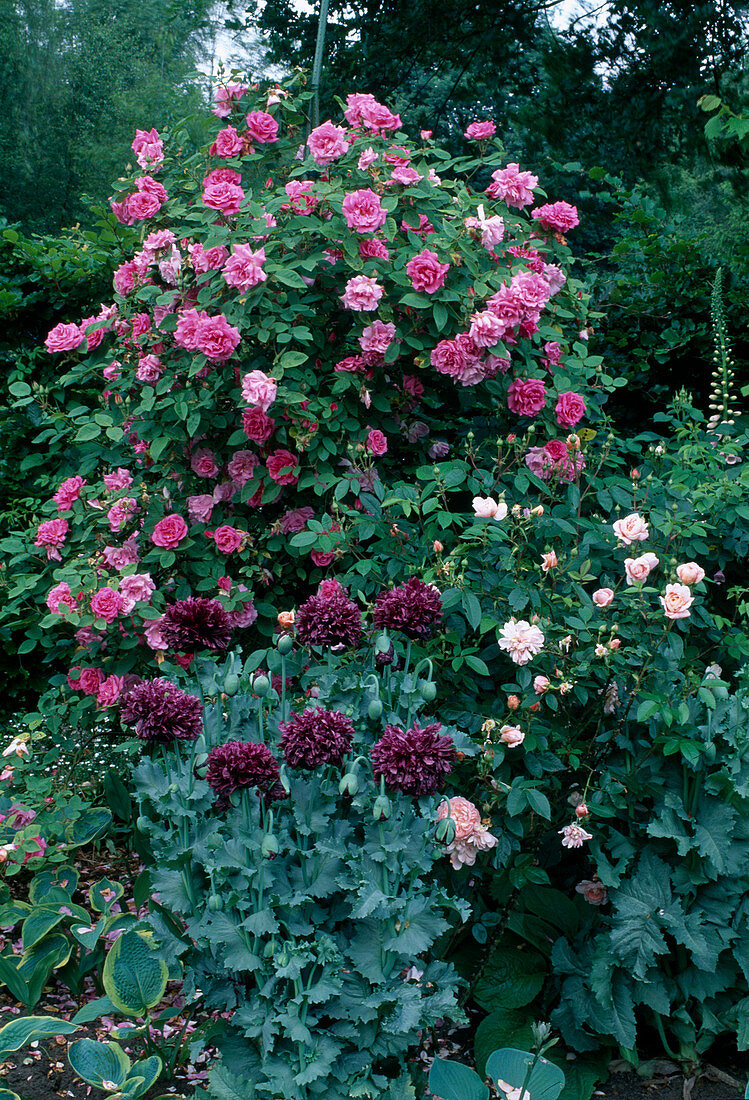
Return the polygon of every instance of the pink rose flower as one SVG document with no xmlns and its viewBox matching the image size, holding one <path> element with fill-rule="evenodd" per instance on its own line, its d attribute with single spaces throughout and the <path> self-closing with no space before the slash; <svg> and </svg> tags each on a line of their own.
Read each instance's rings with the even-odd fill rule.
<svg viewBox="0 0 749 1100">
<path fill-rule="evenodd" d="M 585 830 L 579 824 L 571 824 L 558 831 L 562 838 L 562 846 L 569 848 L 581 848 L 584 842 L 592 839 L 592 835 Z"/>
<path fill-rule="evenodd" d="M 344 293 L 341 297 L 344 307 L 359 312 L 370 312 L 375 310 L 384 292 L 383 288 L 378 284 L 375 278 L 361 275 L 353 277 L 347 281 Z"/>
<path fill-rule="evenodd" d="M 254 370 L 243 376 L 242 382 L 242 397 L 249 405 L 258 407 L 266 413 L 275 400 L 277 393 L 277 382 L 259 370 Z"/>
<path fill-rule="evenodd" d="M 202 319 L 206 318 L 208 314 L 193 308 L 179 312 L 174 337 L 174 341 L 177 346 L 190 351 L 196 350 L 196 335 L 198 326 Z"/>
<path fill-rule="evenodd" d="M 229 126 L 219 131 L 215 140 L 210 147 L 209 151 L 211 155 L 219 157 L 223 159 L 231 159 L 242 155 L 244 151 L 244 143 L 237 130 L 233 127 Z"/>
<path fill-rule="evenodd" d="M 229 250 L 223 246 L 215 246 L 206 250 L 199 242 L 189 246 L 189 253 L 194 271 L 199 274 L 203 274 L 211 270 L 221 269 L 229 256 Z"/>
<path fill-rule="evenodd" d="M 360 171 L 366 171 L 371 165 L 377 161 L 378 155 L 372 147 L 370 146 L 360 154 L 357 166 Z"/>
<path fill-rule="evenodd" d="M 244 292 L 266 280 L 267 276 L 262 266 L 265 261 L 265 252 L 263 247 L 254 252 L 249 244 L 238 244 L 224 266 L 222 274 L 226 284 Z"/>
<path fill-rule="evenodd" d="M 115 533 L 119 531 L 123 525 L 139 511 L 136 498 L 124 497 L 113 504 L 106 515 L 111 529 Z"/>
<path fill-rule="evenodd" d="M 502 200 L 509 206 L 520 209 L 533 202 L 533 191 L 538 185 L 538 178 L 528 171 L 520 171 L 518 163 L 510 163 L 503 169 L 498 169 L 491 174 L 493 182 L 485 191 L 492 197 Z"/>
<path fill-rule="evenodd" d="M 164 366 L 157 356 L 152 354 L 148 354 L 140 358 L 135 376 L 137 381 L 144 383 L 156 383 L 164 371 Z"/>
<path fill-rule="evenodd" d="M 97 706 L 104 708 L 112 706 L 118 699 L 123 691 L 124 683 L 124 678 L 113 674 L 103 680 L 98 690 L 96 697 Z"/>
<path fill-rule="evenodd" d="M 220 468 L 215 455 L 213 451 L 208 448 L 198 448 L 193 455 L 190 464 L 194 473 L 201 477 L 208 478 L 214 478 L 218 475 Z"/>
<path fill-rule="evenodd" d="M 108 567 L 117 569 L 119 571 L 132 564 L 136 564 L 139 560 L 139 556 L 137 546 L 137 536 L 133 535 L 125 541 L 121 547 L 105 546 L 102 552 L 102 556 L 104 561 Z"/>
<path fill-rule="evenodd" d="M 553 204 L 548 204 L 534 209 L 531 213 L 531 217 L 539 222 L 542 229 L 563 233 L 577 226 L 579 222 L 577 208 L 563 201 L 559 201 Z"/>
<path fill-rule="evenodd" d="M 287 511 L 281 518 L 279 526 L 282 533 L 287 534 L 292 534 L 301 532 L 306 528 L 308 521 L 314 518 L 314 509 L 310 507 L 306 506 L 299 508 Z"/>
<path fill-rule="evenodd" d="M 486 140 L 492 137 L 496 132 L 496 126 L 494 122 L 490 120 L 472 122 L 467 128 L 464 134 L 465 138 L 469 140 Z"/>
<path fill-rule="evenodd" d="M 128 487 L 133 483 L 133 479 L 129 472 L 126 468 L 119 468 L 111 473 L 103 475 L 103 479 L 106 489 L 110 491 L 116 491 Z"/>
<path fill-rule="evenodd" d="M 60 511 L 70 510 L 74 502 L 79 498 L 81 490 L 87 481 L 79 475 L 72 477 L 65 479 L 60 485 L 52 498 L 57 505 Z"/>
<path fill-rule="evenodd" d="M 558 559 L 555 551 L 553 550 L 543 554 L 541 560 L 541 564 L 542 572 L 547 573 L 558 565 Z"/>
<path fill-rule="evenodd" d="M 518 747 L 525 740 L 525 734 L 518 726 L 503 725 L 500 730 L 499 739 L 510 748 Z"/>
<path fill-rule="evenodd" d="M 245 434 L 250 440 L 260 445 L 265 444 L 271 437 L 275 429 L 275 421 L 266 414 L 258 405 L 257 406 L 242 412 L 242 427 Z"/>
<path fill-rule="evenodd" d="M 188 534 L 188 529 L 184 519 L 179 515 L 174 513 L 166 516 L 158 521 L 151 536 L 151 540 L 155 545 L 165 549 L 175 549 Z"/>
<path fill-rule="evenodd" d="M 424 177 L 414 169 L 408 166 L 400 165 L 393 169 L 389 180 L 385 182 L 387 187 L 395 183 L 407 187 L 411 186 L 421 181 Z"/>
<path fill-rule="evenodd" d="M 94 593 L 91 599 L 91 610 L 97 619 L 103 619 L 110 624 L 115 620 L 123 609 L 123 602 L 120 593 L 110 587 L 105 586 Z"/>
<path fill-rule="evenodd" d="M 423 291 L 429 294 L 434 293 L 444 285 L 446 275 L 451 265 L 441 263 L 437 254 L 430 250 L 424 249 L 406 264 L 406 271 L 416 291 Z"/>
<path fill-rule="evenodd" d="M 645 520 L 636 512 L 614 522 L 612 526 L 615 534 L 624 545 L 628 545 L 636 541 L 645 541 L 649 536 L 649 529 Z"/>
<path fill-rule="evenodd" d="M 278 142 L 278 122 L 268 113 L 264 111 L 253 111 L 247 114 L 246 119 L 249 135 L 260 144 Z"/>
<path fill-rule="evenodd" d="M 285 449 L 278 449 L 266 458 L 266 466 L 269 474 L 273 481 L 280 485 L 295 484 L 298 479 L 298 474 L 294 472 L 297 467 L 297 460 L 295 456 Z"/>
<path fill-rule="evenodd" d="M 359 233 L 368 233 L 377 231 L 386 222 L 387 212 L 381 205 L 380 197 L 370 189 L 362 189 L 347 194 L 343 201 L 342 211 L 348 227 Z"/>
<path fill-rule="evenodd" d="M 365 238 L 360 241 L 358 246 L 359 254 L 362 259 L 381 259 L 388 262 L 390 258 L 390 253 L 384 242 L 378 238 Z"/>
<path fill-rule="evenodd" d="M 595 876 L 593 880 L 583 880 L 576 885 L 575 891 L 583 896 L 585 901 L 592 905 L 598 906 L 606 903 L 608 899 L 607 888 Z"/>
<path fill-rule="evenodd" d="M 501 629 L 498 636 L 499 648 L 509 654 L 514 663 L 521 665 L 525 665 L 542 650 L 545 638 L 539 627 L 524 620 L 516 621 L 513 616 Z"/>
<path fill-rule="evenodd" d="M 374 429 L 370 429 L 367 436 L 366 445 L 368 450 L 373 454 L 377 456 L 382 456 L 387 452 L 388 448 L 387 438 L 380 430 Z"/>
<path fill-rule="evenodd" d="M 202 494 L 187 497 L 187 505 L 188 515 L 192 523 L 209 523 L 214 505 L 214 500 L 212 494 Z"/>
<path fill-rule="evenodd" d="M 85 339 L 85 335 L 79 325 L 71 323 L 70 324 L 58 323 L 48 334 L 45 340 L 45 346 L 50 354 L 78 349 Z"/>
<path fill-rule="evenodd" d="M 469 331 L 469 335 L 477 347 L 486 348 L 493 347 L 501 340 L 505 330 L 505 325 L 488 309 L 472 315 Z"/>
<path fill-rule="evenodd" d="M 102 671 L 97 668 L 81 668 L 78 680 L 78 689 L 88 696 L 96 696 L 104 679 Z"/>
<path fill-rule="evenodd" d="M 631 558 L 627 558 L 624 563 L 626 576 L 626 582 L 629 587 L 635 583 L 643 583 L 648 577 L 651 571 L 659 565 L 659 560 L 655 554 L 649 552 L 635 559 Z"/>
<path fill-rule="evenodd" d="M 492 497 L 482 498 L 477 496 L 473 498 L 472 505 L 473 511 L 477 518 L 488 519 L 494 520 L 500 522 L 506 518 L 508 512 L 508 508 L 505 502 L 495 501 Z"/>
<path fill-rule="evenodd" d="M 572 391 L 565 391 L 559 395 L 555 408 L 555 412 L 558 424 L 563 427 L 572 428 L 584 417 L 587 408 L 584 398 L 580 395 Z"/>
<path fill-rule="evenodd" d="M 309 151 L 316 163 L 322 166 L 329 165 L 348 151 L 349 144 L 346 138 L 346 131 L 342 128 L 334 125 L 330 119 L 311 131 L 307 143 Z"/>
<path fill-rule="evenodd" d="M 254 471 L 259 463 L 258 457 L 252 452 L 248 450 L 238 450 L 234 454 L 227 467 L 227 471 L 233 482 L 239 489 L 251 481 L 254 475 Z"/>
<path fill-rule="evenodd" d="M 690 586 L 695 585 L 703 580 L 706 574 L 704 569 L 695 562 L 688 562 L 678 566 L 676 572 L 680 582 L 685 585 Z"/>
<path fill-rule="evenodd" d="M 592 593 L 592 601 L 600 608 L 608 607 L 612 602 L 614 598 L 614 592 L 609 588 L 601 588 Z"/>
<path fill-rule="evenodd" d="M 451 377 L 465 386 L 476 384 L 485 377 L 480 357 L 480 350 L 467 332 L 457 336 L 453 339 L 440 341 L 431 352 L 430 361 L 437 371 Z"/>
<path fill-rule="evenodd" d="M 546 388 L 544 382 L 538 379 L 531 379 L 525 380 L 515 379 L 508 388 L 508 408 L 519 415 L 526 416 L 534 416 L 544 408 L 546 401 Z"/>
<path fill-rule="evenodd" d="M 163 615 L 160 619 L 150 620 L 144 628 L 144 635 L 146 643 L 153 651 L 165 651 L 169 648 L 162 634 Z"/>
<path fill-rule="evenodd" d="M 533 689 L 536 694 L 543 694 L 550 686 L 550 682 L 549 678 L 543 675 L 538 675 L 534 677 L 533 684 Z"/>
<path fill-rule="evenodd" d="M 318 204 L 318 200 L 314 195 L 314 180 L 293 180 L 285 185 L 285 190 L 291 201 L 290 204 L 282 206 L 282 210 L 290 209 L 303 216 L 309 216 Z"/>
<path fill-rule="evenodd" d="M 60 582 L 51 589 L 48 594 L 46 600 L 46 604 L 51 614 L 60 614 L 60 606 L 64 605 L 73 612 L 78 611 L 78 606 L 67 582 Z"/>
<path fill-rule="evenodd" d="M 243 189 L 238 183 L 220 182 L 205 184 L 202 199 L 205 206 L 218 211 L 228 217 L 236 216 L 239 212 L 245 196 Z"/>
<path fill-rule="evenodd" d="M 396 335 L 396 329 L 393 323 L 387 323 L 377 320 L 364 329 L 358 340 L 363 352 L 384 355 Z"/>
<path fill-rule="evenodd" d="M 151 131 L 136 130 L 136 135 L 131 147 L 136 156 L 137 163 L 144 170 L 156 170 L 163 164 L 164 158 L 163 142 L 156 129 L 152 127 Z"/>
<path fill-rule="evenodd" d="M 69 525 L 67 520 L 60 518 L 41 522 L 38 527 L 34 544 L 38 547 L 46 547 L 48 560 L 62 560 L 58 549 L 65 543 L 69 529 Z"/>
<path fill-rule="evenodd" d="M 386 106 L 382 105 L 369 93 L 354 93 L 347 96 L 347 107 L 344 116 L 349 125 L 373 131 L 380 132 L 394 131 L 400 128 L 402 124 L 399 115 L 393 115 Z"/>
<path fill-rule="evenodd" d="M 214 105 L 211 112 L 218 117 L 227 117 L 231 112 L 232 108 L 237 101 L 244 96 L 248 90 L 248 85 L 237 83 L 233 83 L 217 88 L 214 95 Z"/>
<path fill-rule="evenodd" d="M 671 620 L 683 619 L 691 615 L 690 609 L 695 599 L 691 595 L 689 587 L 683 584 L 667 584 L 665 594 L 659 598 L 664 610 L 665 617 Z"/>
<path fill-rule="evenodd" d="M 131 612 L 136 604 L 143 602 L 148 603 L 155 590 L 155 585 L 149 573 L 134 574 L 121 578 L 119 590 L 123 605 L 122 609 L 125 614 Z"/>
<path fill-rule="evenodd" d="M 201 351 L 208 358 L 218 362 L 224 361 L 231 357 L 241 340 L 241 336 L 238 330 L 229 324 L 223 313 L 212 317 L 204 314 L 198 322 L 195 331 L 195 342 L 196 350 Z"/>
<path fill-rule="evenodd" d="M 213 532 L 213 536 L 217 550 L 227 555 L 241 548 L 246 533 L 239 530 L 229 525 L 222 525 Z"/>
</svg>

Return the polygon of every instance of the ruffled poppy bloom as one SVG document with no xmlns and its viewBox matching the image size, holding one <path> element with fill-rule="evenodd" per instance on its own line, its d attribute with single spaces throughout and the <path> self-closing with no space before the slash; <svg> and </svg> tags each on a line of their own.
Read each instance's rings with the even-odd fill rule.
<svg viewBox="0 0 749 1100">
<path fill-rule="evenodd" d="M 337 711 L 328 711 L 318 706 L 306 710 L 301 714 L 294 714 L 288 721 L 278 724 L 281 735 L 281 748 L 288 766 L 299 769 L 312 769 L 327 763 L 340 764 L 344 757 L 351 749 L 355 728 L 345 715 Z"/>
<path fill-rule="evenodd" d="M 377 595 L 373 611 L 373 619 L 376 626 L 381 629 L 399 630 L 411 639 L 423 639 L 433 634 L 442 617 L 442 600 L 438 589 L 434 585 L 429 585 L 417 578 L 412 578 L 404 584 L 390 590 L 384 590 Z"/>
<path fill-rule="evenodd" d="M 212 749 L 208 755 L 206 779 L 210 787 L 219 797 L 221 803 L 226 804 L 230 794 L 239 789 L 256 788 L 267 802 L 287 796 L 280 780 L 280 767 L 270 749 L 263 743 L 229 741 Z"/>
<path fill-rule="evenodd" d="M 350 599 L 347 591 L 338 581 L 331 579 L 321 582 L 316 594 L 310 597 L 297 611 L 296 618 L 297 637 L 303 644 L 317 646 L 355 648 L 361 639 L 361 612 L 358 606 Z"/>
<path fill-rule="evenodd" d="M 148 681 L 144 681 L 130 689 L 124 697 L 121 712 L 121 719 L 124 724 L 135 728 L 136 737 L 146 741 L 167 744 L 174 740 L 195 740 L 203 730 L 202 706 L 199 699 L 183 691 L 164 677 Z"/>
<path fill-rule="evenodd" d="M 184 600 L 178 601 L 166 608 L 161 623 L 161 634 L 170 649 L 182 652 L 193 652 L 203 649 L 209 649 L 215 651 L 224 650 L 228 647 L 232 630 L 230 616 L 218 601 L 205 598 L 190 597 Z"/>
<path fill-rule="evenodd" d="M 407 730 L 395 725 L 386 726 L 383 736 L 373 747 L 371 755 L 375 780 L 384 777 L 386 786 L 416 797 L 432 794 L 443 786 L 445 777 L 451 770 L 456 757 L 456 750 L 451 738 L 440 734 L 441 723 L 431 723 L 422 728 L 416 725 Z"/>
</svg>

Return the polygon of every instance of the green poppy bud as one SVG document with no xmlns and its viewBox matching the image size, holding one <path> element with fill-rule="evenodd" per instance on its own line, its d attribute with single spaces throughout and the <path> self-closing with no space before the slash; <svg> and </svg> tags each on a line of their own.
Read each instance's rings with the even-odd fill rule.
<svg viewBox="0 0 749 1100">
<path fill-rule="evenodd" d="M 282 634 L 278 639 L 276 645 L 278 652 L 282 655 L 286 655 L 290 653 L 293 647 L 293 640 L 289 634 Z"/>
<path fill-rule="evenodd" d="M 266 696 L 269 693 L 271 685 L 267 676 L 262 674 L 255 677 L 252 687 L 255 694 L 262 698 Z"/>
<path fill-rule="evenodd" d="M 220 895 L 214 894 L 208 897 L 207 908 L 214 913 L 223 909 L 223 900 Z"/>
<path fill-rule="evenodd" d="M 424 681 L 420 687 L 420 693 L 422 697 L 426 702 L 430 702 L 434 701 L 437 695 L 437 688 L 433 681 Z"/>
<path fill-rule="evenodd" d="M 379 698 L 376 698 L 370 701 L 367 712 L 369 717 L 372 721 L 376 721 L 382 716 L 383 710 L 383 704 Z"/>
<path fill-rule="evenodd" d="M 454 819 L 446 816 L 438 821 L 435 832 L 436 838 L 438 842 L 446 845 L 451 843 L 455 838 L 456 828 Z"/>
<path fill-rule="evenodd" d="M 357 794 L 359 787 L 359 782 L 355 772 L 348 772 L 342 776 L 339 785 L 339 793 L 343 796 L 352 797 Z"/>
<path fill-rule="evenodd" d="M 276 836 L 272 834 L 267 834 L 262 841 L 261 849 L 263 857 L 271 859 L 278 855 L 280 848 L 278 840 Z"/>
<path fill-rule="evenodd" d="M 275 941 L 272 939 L 267 941 L 264 947 L 263 952 L 263 957 L 267 959 L 273 957 L 276 948 Z"/>
<path fill-rule="evenodd" d="M 388 634 L 385 632 L 381 632 L 377 637 L 375 641 L 375 652 L 380 654 L 387 653 L 390 647 L 390 640 Z"/>
<path fill-rule="evenodd" d="M 234 673 L 228 673 L 225 678 L 223 688 L 224 694 L 231 697 L 235 695 L 239 688 L 239 677 Z"/>
<path fill-rule="evenodd" d="M 381 795 L 376 798 L 373 809 L 373 818 L 375 822 L 389 819 L 391 815 L 391 803 L 389 798 L 385 795 Z"/>
<path fill-rule="evenodd" d="M 137 819 L 136 825 L 138 830 L 143 833 L 147 833 L 151 825 L 151 821 L 144 815 L 140 815 Z"/>
</svg>

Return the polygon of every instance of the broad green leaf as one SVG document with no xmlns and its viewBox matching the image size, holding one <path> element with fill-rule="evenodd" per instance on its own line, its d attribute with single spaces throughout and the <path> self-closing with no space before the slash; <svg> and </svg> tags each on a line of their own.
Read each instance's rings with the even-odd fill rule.
<svg viewBox="0 0 749 1100">
<path fill-rule="evenodd" d="M 129 931 L 122 934 L 109 951 L 103 969 L 103 983 L 106 992 L 117 1009 L 125 1015 L 134 1017 L 144 1015 L 162 999 L 168 979 L 168 967 L 150 945 L 146 934 L 136 931 Z"/>
<path fill-rule="evenodd" d="M 431 1093 L 440 1100 L 489 1100 L 489 1089 L 474 1070 L 460 1063 L 445 1059 L 435 1058 L 429 1073 L 428 1082 Z"/>
<path fill-rule="evenodd" d="M 69 1045 L 68 1055 L 71 1066 L 76 1074 L 89 1084 L 99 1088 L 111 1089 L 111 1085 L 104 1086 L 104 1081 L 111 1082 L 119 1088 L 123 1085 L 130 1069 L 130 1059 L 116 1042 L 99 1042 L 85 1038 Z"/>
</svg>

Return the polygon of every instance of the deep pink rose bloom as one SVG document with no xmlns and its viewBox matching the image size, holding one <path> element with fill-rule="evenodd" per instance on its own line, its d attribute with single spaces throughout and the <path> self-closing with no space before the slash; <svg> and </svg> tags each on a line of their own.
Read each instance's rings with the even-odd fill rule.
<svg viewBox="0 0 749 1100">
<path fill-rule="evenodd" d="M 567 391 L 559 394 L 555 409 L 557 420 L 561 427 L 572 428 L 585 416 L 587 406 L 582 396 L 572 391 Z"/>
<path fill-rule="evenodd" d="M 503 322 L 491 311 L 487 309 L 472 316 L 469 332 L 470 337 L 478 347 L 486 348 L 495 346 L 501 339 L 505 330 Z"/>
<path fill-rule="evenodd" d="M 359 339 L 359 344 L 364 352 L 384 355 L 395 337 L 396 329 L 393 323 L 386 323 L 376 319 L 371 325 L 365 327 Z"/>
<path fill-rule="evenodd" d="M 215 246 L 206 250 L 199 242 L 189 246 L 189 252 L 193 268 L 197 274 L 202 274 L 208 271 L 222 268 L 229 256 L 229 250 L 223 246 Z"/>
<path fill-rule="evenodd" d="M 250 406 L 258 406 L 266 413 L 277 396 L 277 382 L 259 370 L 254 370 L 243 376 L 242 382 L 242 397 Z"/>
<path fill-rule="evenodd" d="M 316 163 L 322 166 L 329 165 L 348 151 L 349 144 L 346 138 L 346 131 L 342 128 L 334 125 L 330 119 L 311 131 L 307 143 L 309 151 Z"/>
<path fill-rule="evenodd" d="M 441 263 L 437 254 L 430 250 L 424 249 L 407 263 L 406 271 L 416 291 L 423 291 L 430 294 L 434 293 L 444 285 L 446 275 L 451 265 Z"/>
<path fill-rule="evenodd" d="M 119 266 L 114 272 L 113 281 L 114 287 L 117 293 L 124 297 L 134 289 L 139 273 L 136 264 L 132 261 L 127 261 Z"/>
<path fill-rule="evenodd" d="M 228 217 L 235 216 L 239 213 L 245 194 L 242 188 L 239 184 L 224 182 L 206 184 L 202 195 L 202 199 L 205 206 L 218 211 Z"/>
<path fill-rule="evenodd" d="M 314 509 L 306 506 L 296 509 L 287 511 L 281 518 L 279 526 L 282 533 L 287 534 L 299 533 L 305 529 L 308 521 L 314 518 Z"/>
<path fill-rule="evenodd" d="M 73 611 L 77 611 L 77 604 L 73 595 L 67 582 L 60 582 L 51 589 L 46 598 L 46 604 L 49 610 L 53 614 L 60 614 L 59 608 L 61 604 Z"/>
<path fill-rule="evenodd" d="M 260 407 L 256 407 L 242 411 L 242 425 L 245 435 L 252 441 L 260 445 L 266 443 L 271 437 L 275 429 L 275 421 L 266 414 Z"/>
<path fill-rule="evenodd" d="M 122 692 L 124 685 L 124 678 L 113 674 L 102 681 L 96 696 L 96 701 L 98 706 L 104 708 L 112 706 L 118 699 Z"/>
<path fill-rule="evenodd" d="M 500 199 L 510 206 L 520 209 L 533 202 L 533 191 L 538 185 L 538 177 L 527 171 L 520 171 L 518 163 L 510 163 L 503 169 L 495 170 L 492 174 L 493 183 L 485 190 L 491 197 Z"/>
<path fill-rule="evenodd" d="M 156 129 L 152 127 L 151 131 L 136 130 L 136 135 L 131 147 L 136 155 L 137 164 L 143 169 L 157 170 L 163 163 L 164 159 L 163 142 Z"/>
<path fill-rule="evenodd" d="M 240 83 L 232 83 L 225 86 L 218 87 L 215 92 L 214 99 L 214 105 L 211 110 L 218 117 L 225 117 L 230 114 L 233 106 L 248 90 L 248 85 Z"/>
<path fill-rule="evenodd" d="M 96 696 L 101 685 L 104 679 L 102 671 L 97 668 L 81 668 L 78 683 L 78 689 L 88 696 Z"/>
<path fill-rule="evenodd" d="M 209 448 L 198 448 L 193 455 L 191 461 L 191 468 L 198 476 L 208 478 L 213 478 L 217 476 L 220 468 L 215 455 Z"/>
<path fill-rule="evenodd" d="M 237 550 L 241 547 L 245 533 L 229 525 L 222 525 L 213 532 L 213 538 L 215 542 L 217 550 L 225 554 L 229 554 Z"/>
<path fill-rule="evenodd" d="M 212 494 L 201 494 L 188 497 L 187 502 L 188 515 L 192 522 L 209 523 L 214 505 L 214 500 Z"/>
<path fill-rule="evenodd" d="M 79 498 L 82 487 L 86 484 L 86 480 L 79 475 L 65 479 L 60 485 L 52 498 L 57 505 L 59 511 L 69 510 L 74 502 Z"/>
<path fill-rule="evenodd" d="M 80 323 L 80 328 L 85 336 L 88 351 L 92 351 L 102 343 L 107 327 L 103 327 L 89 331 L 89 327 L 102 321 L 102 317 L 90 316 L 83 319 Z"/>
<path fill-rule="evenodd" d="M 358 243 L 359 254 L 362 259 L 381 259 L 388 262 L 390 258 L 390 253 L 384 242 L 377 238 L 365 238 Z"/>
<path fill-rule="evenodd" d="M 127 209 L 131 218 L 135 220 L 145 220 L 154 216 L 158 213 L 162 205 L 157 196 L 152 191 L 141 191 L 128 197 L 127 202 Z"/>
<path fill-rule="evenodd" d="M 263 247 L 254 252 L 249 244 L 239 244 L 234 246 L 234 251 L 223 267 L 223 277 L 227 285 L 234 287 L 244 292 L 266 280 L 267 276 L 262 266 L 265 261 L 265 253 Z"/>
<path fill-rule="evenodd" d="M 344 116 L 349 125 L 364 128 L 368 130 L 385 132 L 399 129 L 402 125 L 400 115 L 393 115 L 388 108 L 381 104 L 370 93 L 354 93 L 347 96 L 347 107 Z"/>
<path fill-rule="evenodd" d="M 111 530 L 116 533 L 134 515 L 139 511 L 136 498 L 124 497 L 113 504 L 107 513 L 107 517 Z"/>
<path fill-rule="evenodd" d="M 133 479 L 128 470 L 124 468 L 119 468 L 111 473 L 103 475 L 103 480 L 106 488 L 110 491 L 114 491 L 128 487 L 133 483 Z"/>
<path fill-rule="evenodd" d="M 496 126 L 494 122 L 490 120 L 472 122 L 467 128 L 464 135 L 469 140 L 485 140 L 493 136 L 496 132 Z"/>
<path fill-rule="evenodd" d="M 113 622 L 123 609 L 123 602 L 119 592 L 110 587 L 106 586 L 94 593 L 91 599 L 91 610 L 95 617 L 102 619 L 109 623 Z"/>
<path fill-rule="evenodd" d="M 348 227 L 360 233 L 368 233 L 377 231 L 386 222 L 387 212 L 381 205 L 380 197 L 370 189 L 362 189 L 347 194 L 343 201 L 342 211 Z"/>
<path fill-rule="evenodd" d="M 285 185 L 285 191 L 291 200 L 290 204 L 285 204 L 282 209 L 290 209 L 299 214 L 306 216 L 312 213 L 318 203 L 318 199 L 313 195 L 314 181 L 310 180 L 293 180 Z"/>
<path fill-rule="evenodd" d="M 195 329 L 195 347 L 209 358 L 217 362 L 226 360 L 233 354 L 241 340 L 241 336 L 238 330 L 229 324 L 226 318 L 222 313 L 215 316 L 205 315 L 199 320 Z"/>
<path fill-rule="evenodd" d="M 251 111 L 246 117 L 247 124 L 249 133 L 253 139 L 260 143 L 272 143 L 278 141 L 278 123 L 269 113 L 262 111 Z"/>
<path fill-rule="evenodd" d="M 363 312 L 370 312 L 375 310 L 384 292 L 383 288 L 378 284 L 375 278 L 360 275 L 353 277 L 347 281 L 344 293 L 341 297 L 344 306 L 352 311 Z"/>
<path fill-rule="evenodd" d="M 239 489 L 251 481 L 256 467 L 259 463 L 259 459 L 252 451 L 246 450 L 239 450 L 234 453 L 232 458 L 228 464 L 227 471 L 233 482 Z"/>
<path fill-rule="evenodd" d="M 286 449 L 280 449 L 273 452 L 266 460 L 266 467 L 271 478 L 279 485 L 296 484 L 299 475 L 293 471 L 297 468 L 297 458 Z"/>
<path fill-rule="evenodd" d="M 194 351 L 197 347 L 196 340 L 197 328 L 202 319 L 209 316 L 203 312 L 193 308 L 179 312 L 177 324 L 174 335 L 175 344 L 186 350 Z"/>
<path fill-rule="evenodd" d="M 564 233 L 577 226 L 579 222 L 577 208 L 563 201 L 554 203 L 535 208 L 531 213 L 532 218 L 538 221 L 542 229 Z"/>
<path fill-rule="evenodd" d="M 72 323 L 68 324 L 60 323 L 49 332 L 45 340 L 45 346 L 50 354 L 78 349 L 85 339 L 85 335 L 80 326 Z"/>
<path fill-rule="evenodd" d="M 144 383 L 156 383 L 164 371 L 164 367 L 158 356 L 151 354 L 140 357 L 135 376 L 137 381 Z"/>
<path fill-rule="evenodd" d="M 244 142 L 235 128 L 230 125 L 219 132 L 209 151 L 211 155 L 219 157 L 223 159 L 228 159 L 241 156 L 244 150 Z"/>
<path fill-rule="evenodd" d="M 544 408 L 546 401 L 546 388 L 544 382 L 538 379 L 530 379 L 526 380 L 516 379 L 508 387 L 508 408 L 514 413 L 524 416 L 534 416 Z"/>
<path fill-rule="evenodd" d="M 66 519 L 59 518 L 41 522 L 38 526 L 35 541 L 36 546 L 46 548 L 48 559 L 61 560 L 59 549 L 66 541 L 69 525 Z"/>
<path fill-rule="evenodd" d="M 371 429 L 368 434 L 366 442 L 367 449 L 373 454 L 377 456 L 382 456 L 387 452 L 388 448 L 387 437 L 379 430 L 375 429 Z"/>
<path fill-rule="evenodd" d="M 366 370 L 366 364 L 364 357 L 357 355 L 348 356 L 336 363 L 334 367 L 334 371 L 340 371 L 352 373 L 360 372 Z"/>
<path fill-rule="evenodd" d="M 505 333 L 520 324 L 525 314 L 525 306 L 520 300 L 514 288 L 507 284 L 503 284 L 499 289 L 487 302 L 487 308 L 502 322 Z"/>
<path fill-rule="evenodd" d="M 432 351 L 430 357 L 430 361 L 437 371 L 450 377 L 465 386 L 476 384 L 484 378 L 478 347 L 474 343 L 469 334 L 460 334 L 453 339 L 440 341 Z"/>
<path fill-rule="evenodd" d="M 157 523 L 151 536 L 151 541 L 157 546 L 167 549 L 175 549 L 188 534 L 188 528 L 183 518 L 177 514 L 171 514 L 164 517 Z"/>
</svg>

